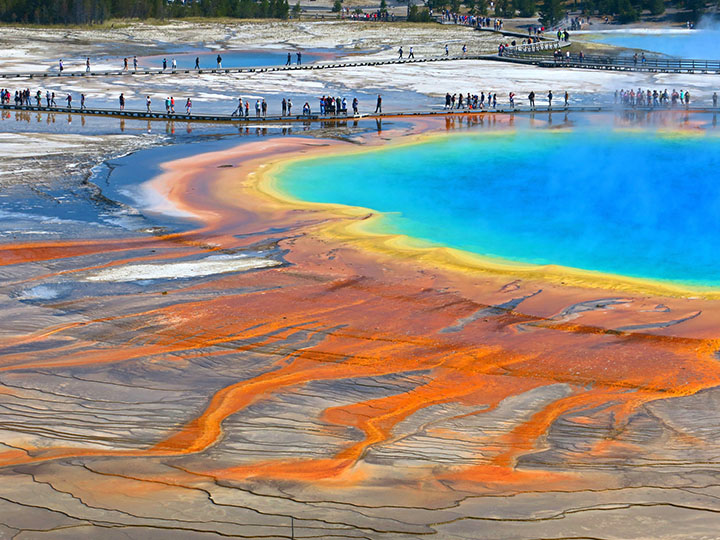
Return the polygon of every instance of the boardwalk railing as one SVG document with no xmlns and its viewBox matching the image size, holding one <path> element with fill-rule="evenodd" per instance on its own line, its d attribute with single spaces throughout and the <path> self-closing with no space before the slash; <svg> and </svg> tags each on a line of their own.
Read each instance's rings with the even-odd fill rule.
<svg viewBox="0 0 720 540">
<path fill-rule="evenodd" d="M 536 52 L 557 50 L 571 45 L 569 42 L 555 40 L 547 41 L 545 40 L 532 43 L 519 44 L 505 48 L 503 52 L 503 56 L 507 56 L 506 51 L 512 55 L 527 55 Z"/>
<path fill-rule="evenodd" d="M 663 58 L 637 58 L 625 56 L 585 55 L 572 54 L 568 57 L 555 58 L 546 54 L 535 54 L 540 50 L 530 50 L 522 46 L 508 47 L 503 53 L 503 57 L 514 58 L 530 63 L 546 67 L 571 67 L 575 68 L 629 71 L 704 73 L 720 73 L 720 60 L 687 59 Z"/>
</svg>

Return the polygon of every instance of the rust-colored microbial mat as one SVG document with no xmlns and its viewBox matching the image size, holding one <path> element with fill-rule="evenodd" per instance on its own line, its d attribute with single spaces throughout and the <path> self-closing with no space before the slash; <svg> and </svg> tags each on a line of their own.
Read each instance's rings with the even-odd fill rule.
<svg viewBox="0 0 720 540">
<path fill-rule="evenodd" d="M 544 281 L 539 274 L 483 269 L 432 252 L 394 254 L 388 241 L 351 235 L 352 226 L 368 216 L 309 206 L 289 207 L 262 188 L 268 161 L 350 148 L 349 143 L 287 138 L 271 139 L 168 163 L 150 185 L 174 207 L 197 218 L 189 232 L 113 240 L 75 239 L 0 244 L 0 301 L 0 538 L 368 538 L 372 539 L 649 538 L 720 538 L 720 456 L 718 303 L 715 299 Z M 55 292 L 32 302 L 26 295 L 41 288 Z"/>
</svg>

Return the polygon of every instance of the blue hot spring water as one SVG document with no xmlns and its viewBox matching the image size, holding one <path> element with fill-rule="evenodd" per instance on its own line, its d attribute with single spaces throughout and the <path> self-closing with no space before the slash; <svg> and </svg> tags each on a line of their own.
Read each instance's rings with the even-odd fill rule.
<svg viewBox="0 0 720 540">
<path fill-rule="evenodd" d="M 648 131 L 628 132 L 590 130 L 565 131 L 528 131 L 440 136 L 419 143 L 352 154 L 319 157 L 289 163 L 279 170 L 278 185 L 286 193 L 307 201 L 357 206 L 385 213 L 380 225 L 384 232 L 397 233 L 499 259 L 538 264 L 551 264 L 636 277 L 673 281 L 690 285 L 720 286 L 720 139 L 710 136 L 689 136 Z"/>
</svg>

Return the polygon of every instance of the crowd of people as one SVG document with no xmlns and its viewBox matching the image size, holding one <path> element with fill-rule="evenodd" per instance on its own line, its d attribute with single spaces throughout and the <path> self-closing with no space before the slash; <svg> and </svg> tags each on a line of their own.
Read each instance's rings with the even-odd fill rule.
<svg viewBox="0 0 720 540">
<path fill-rule="evenodd" d="M 614 94 L 614 102 L 617 106 L 637 108 L 664 108 L 689 107 L 692 99 L 689 90 L 655 90 L 638 88 L 638 89 L 617 89 Z M 6 106 L 13 104 L 17 108 L 36 106 L 51 109 L 73 109 L 74 97 L 69 93 L 64 96 L 56 96 L 55 92 L 38 90 L 34 93 L 28 88 L 12 91 L 3 87 L 0 91 L 0 105 Z M 444 110 L 495 110 L 502 99 L 495 91 L 482 91 L 478 94 L 446 92 L 444 103 Z M 346 97 L 324 95 L 318 98 L 318 115 L 323 116 L 359 115 L 359 100 L 355 96 L 350 103 Z M 268 116 L 268 104 L 264 98 L 247 98 L 239 97 L 231 116 L 249 118 L 254 113 L 254 118 L 264 118 Z M 293 116 L 294 110 L 292 98 L 284 96 L 280 103 L 281 117 Z M 177 114 L 175 98 L 168 95 L 164 100 L 165 115 Z M 505 102 L 513 111 L 518 103 L 517 95 L 513 92 L 508 92 Z M 527 103 L 532 111 L 536 108 L 536 93 L 532 90 L 527 96 Z M 184 105 L 184 114 L 191 115 L 193 106 L 192 98 L 186 97 Z M 87 96 L 80 92 L 78 110 L 87 110 Z M 548 109 L 552 109 L 555 97 L 551 89 L 545 96 Z M 125 93 L 120 93 L 118 97 L 119 111 L 125 111 L 126 101 Z M 378 94 L 374 113 L 383 113 L 383 103 L 382 96 Z M 302 106 L 301 114 L 306 116 L 312 114 L 311 102 L 307 101 Z M 563 108 L 568 109 L 570 96 L 567 90 L 561 96 Z M 152 98 L 148 94 L 145 99 L 147 113 L 152 113 Z M 718 109 L 718 95 L 716 91 L 712 96 L 712 108 Z"/>
<path fill-rule="evenodd" d="M 662 107 L 671 108 L 681 106 L 689 106 L 690 102 L 690 92 L 682 89 L 678 92 L 675 88 L 670 92 L 666 89 L 660 91 L 656 90 L 644 89 L 624 89 L 616 90 L 614 96 L 615 104 L 632 107 Z M 717 92 L 712 95 L 713 108 L 717 108 Z"/>
<path fill-rule="evenodd" d="M 498 93 L 489 90 L 487 94 L 483 91 L 479 95 L 467 93 L 464 96 L 463 93 L 455 94 L 446 93 L 444 109 L 449 110 L 457 109 L 479 110 L 488 110 L 497 108 L 498 100 Z M 527 97 L 529 106 L 531 110 L 536 108 L 535 100 L 537 95 L 532 90 Z M 512 110 L 516 108 L 516 95 L 513 91 L 508 94 L 508 102 Z M 548 108 L 552 108 L 552 104 L 554 96 L 551 90 L 548 90 L 547 97 Z M 569 92 L 565 91 L 563 97 L 564 97 L 563 106 L 566 109 L 569 105 Z"/>
</svg>

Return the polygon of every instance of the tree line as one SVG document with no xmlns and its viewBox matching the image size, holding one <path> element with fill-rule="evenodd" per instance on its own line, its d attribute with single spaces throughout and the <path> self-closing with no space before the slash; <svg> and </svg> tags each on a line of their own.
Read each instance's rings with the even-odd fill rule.
<svg viewBox="0 0 720 540">
<path fill-rule="evenodd" d="M 111 19 L 153 19 L 196 17 L 272 18 L 287 19 L 291 11 L 288 0 L 203 0 L 199 1 L 163 0 L 0 0 L 0 21 L 12 23 L 51 24 L 99 24 Z M 299 2 L 293 9 L 294 14 L 299 12 Z"/>
<path fill-rule="evenodd" d="M 538 14 L 541 22 L 546 26 L 553 26 L 563 19 L 567 10 L 580 11 L 585 15 L 612 17 L 623 23 L 637 21 L 644 14 L 659 15 L 665 12 L 667 6 L 672 6 L 684 11 L 679 17 L 692 20 L 698 19 L 708 7 L 715 7 L 717 3 L 708 4 L 705 0 L 672 0 L 668 3 L 664 0 L 573 0 L 572 2 L 563 0 L 494 0 L 492 10 L 490 6 L 490 0 L 427 0 L 427 7 L 434 10 L 447 8 L 456 13 L 468 11 L 472 15 L 492 16 L 501 18 L 524 17 L 533 17 Z"/>
</svg>

